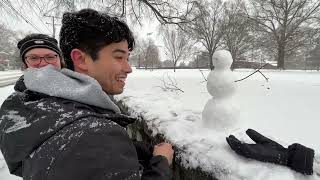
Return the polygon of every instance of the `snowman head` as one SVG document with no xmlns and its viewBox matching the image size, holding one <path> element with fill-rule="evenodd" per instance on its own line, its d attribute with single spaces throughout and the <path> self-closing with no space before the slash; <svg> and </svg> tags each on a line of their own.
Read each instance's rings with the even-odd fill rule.
<svg viewBox="0 0 320 180">
<path fill-rule="evenodd" d="M 217 69 L 230 69 L 231 66 L 233 61 L 232 57 L 230 52 L 226 50 L 220 50 L 216 51 L 213 55 L 213 64 L 216 70 Z"/>
</svg>

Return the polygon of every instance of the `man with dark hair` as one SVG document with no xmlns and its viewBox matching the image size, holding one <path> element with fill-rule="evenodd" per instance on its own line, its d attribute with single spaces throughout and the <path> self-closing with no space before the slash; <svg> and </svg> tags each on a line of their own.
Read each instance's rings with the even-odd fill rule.
<svg viewBox="0 0 320 180">
<path fill-rule="evenodd" d="M 171 145 L 167 143 L 161 143 L 155 146 L 151 156 L 144 168 L 140 166 L 136 148 L 126 132 L 125 126 L 135 121 L 130 117 L 123 115 L 117 105 L 110 99 L 111 95 L 122 93 L 127 75 L 133 71 L 128 62 L 129 55 L 134 46 L 134 39 L 131 32 L 126 24 L 118 19 L 90 9 L 85 9 L 78 12 L 66 13 L 63 16 L 60 34 L 60 45 L 68 69 L 60 70 L 49 65 L 39 69 L 29 69 L 24 72 L 26 91 L 16 92 L 7 99 L 3 104 L 0 111 L 0 147 L 7 164 L 11 173 L 20 176 L 25 180 L 100 180 L 104 179 L 120 180 L 124 179 L 133 180 L 164 180 L 171 179 L 171 171 L 169 167 L 173 158 L 173 150 Z"/>
</svg>

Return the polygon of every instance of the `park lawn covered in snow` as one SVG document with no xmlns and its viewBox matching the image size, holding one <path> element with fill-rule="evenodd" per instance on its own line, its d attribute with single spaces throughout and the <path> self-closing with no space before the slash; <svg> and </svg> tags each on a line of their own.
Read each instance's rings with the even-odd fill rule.
<svg viewBox="0 0 320 180">
<path fill-rule="evenodd" d="M 185 152 L 181 155 L 186 167 L 201 167 L 206 171 L 215 173 L 221 179 L 276 180 L 320 179 L 320 177 L 313 176 L 307 177 L 294 172 L 287 168 L 267 163 L 262 163 L 240 157 L 231 150 L 226 142 L 225 137 L 232 133 L 241 139 L 249 142 L 253 142 L 244 134 L 247 128 L 254 129 L 286 146 L 294 142 L 298 142 L 313 148 L 320 153 L 319 129 L 320 123 L 318 116 L 320 97 L 320 72 L 292 71 L 262 71 L 269 79 L 268 83 L 258 72 L 244 81 L 237 82 L 238 88 L 234 96 L 233 105 L 238 107 L 239 118 L 234 120 L 235 126 L 229 130 L 219 131 L 202 123 L 201 118 L 202 110 L 207 101 L 211 97 L 207 92 L 203 76 L 199 70 L 179 70 L 175 73 L 168 70 L 147 71 L 143 70 L 135 70 L 128 78 L 124 93 L 116 98 L 123 100 L 138 115 L 142 115 L 149 120 L 148 124 L 153 130 L 154 134 L 159 133 L 164 134 L 168 140 Z M 163 78 L 169 83 L 168 77 L 176 79 L 178 87 L 185 92 L 175 91 L 163 91 Z M 238 80 L 254 71 L 252 70 L 236 70 L 235 75 Z M 204 69 L 205 76 L 210 72 Z"/>
<path fill-rule="evenodd" d="M 230 130 L 218 131 L 214 128 L 202 123 L 201 118 L 202 110 L 207 101 L 211 97 L 207 92 L 203 76 L 199 70 L 179 70 L 175 73 L 171 70 L 160 70 L 150 71 L 134 69 L 133 73 L 129 75 L 124 93 L 115 97 L 124 101 L 134 111 L 134 115 L 142 115 L 147 119 L 147 123 L 154 133 L 161 133 L 176 146 L 183 150 L 179 155 L 186 167 L 201 167 L 204 171 L 213 172 L 219 179 L 234 180 L 232 179 L 263 180 L 318 180 L 320 177 L 315 176 L 303 176 L 287 168 L 272 164 L 259 162 L 240 157 L 231 150 L 226 142 L 225 137 L 232 133 L 241 140 L 252 142 L 244 133 L 247 128 L 254 129 L 286 146 L 292 143 L 297 142 L 315 149 L 316 152 L 320 152 L 319 128 L 320 124 L 318 117 L 320 97 L 320 72 L 292 71 L 262 71 L 269 79 L 268 83 L 258 72 L 246 80 L 236 83 L 238 87 L 235 93 L 232 103 L 238 107 L 238 119 L 233 120 L 235 125 Z M 0 154 L 0 180 L 20 179 L 10 175 Z M 169 82 L 168 77 L 177 81 L 177 86 L 184 91 L 163 91 L 163 80 Z M 13 90 L 12 86 L 0 88 L 0 105 Z M 236 70 L 234 75 L 239 79 L 253 72 L 253 70 Z M 208 69 L 203 71 L 205 76 L 209 73 Z"/>
</svg>

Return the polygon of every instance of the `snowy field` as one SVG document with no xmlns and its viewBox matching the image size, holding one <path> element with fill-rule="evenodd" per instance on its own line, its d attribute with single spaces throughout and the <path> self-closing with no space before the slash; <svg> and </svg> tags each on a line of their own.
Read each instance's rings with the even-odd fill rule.
<svg viewBox="0 0 320 180">
<path fill-rule="evenodd" d="M 201 167 L 206 171 L 215 173 L 220 179 L 231 180 L 304 180 L 320 180 L 316 175 L 307 177 L 294 172 L 287 168 L 267 163 L 262 163 L 240 157 L 233 152 L 226 143 L 225 137 L 231 133 L 243 140 L 250 142 L 249 138 L 245 135 L 246 128 L 252 128 L 273 139 L 278 141 L 285 146 L 297 142 L 313 148 L 320 153 L 320 123 L 319 117 L 320 87 L 320 72 L 290 71 L 262 71 L 269 79 L 269 83 L 258 73 L 241 82 L 236 83 L 238 87 L 232 103 L 237 107 L 239 116 L 234 120 L 234 127 L 225 131 L 218 131 L 202 123 L 201 116 L 202 110 L 207 101 L 211 97 L 206 90 L 206 82 L 199 70 L 179 70 L 175 73 L 171 70 L 159 70 L 155 71 L 135 70 L 127 79 L 125 92 L 115 98 L 124 100 L 137 114 L 149 119 L 148 124 L 152 129 L 154 133 L 163 133 L 167 139 L 185 152 L 180 154 L 186 166 L 193 167 Z M 183 92 L 175 91 L 163 91 L 163 77 L 167 83 L 169 77 L 176 79 L 177 85 Z M 6 180 L 20 179 L 10 176 L 0 153 L 0 180 Z M 0 104 L 13 90 L 12 86 L 0 88 Z M 238 70 L 234 72 L 237 79 L 244 77 L 252 72 L 252 70 Z M 205 76 L 209 73 L 208 69 L 203 71 Z"/>
<path fill-rule="evenodd" d="M 2 87 L 14 84 L 17 79 L 21 76 L 22 72 L 19 70 L 11 70 L 9 71 L 0 71 L 0 87 Z"/>
<path fill-rule="evenodd" d="M 137 114 L 141 114 L 149 120 L 148 125 L 153 128 L 154 133 L 160 132 L 177 146 L 186 152 L 182 155 L 186 166 L 195 167 L 201 166 L 205 170 L 217 174 L 220 179 L 275 180 L 285 180 L 320 179 L 320 177 L 313 176 L 307 177 L 296 173 L 286 168 L 271 164 L 257 162 L 239 157 L 231 150 L 225 141 L 225 137 L 231 133 L 243 140 L 250 142 L 249 138 L 245 135 L 246 128 L 252 128 L 278 141 L 286 146 L 294 142 L 298 142 L 313 148 L 320 153 L 319 129 L 320 121 L 318 117 L 320 97 L 320 72 L 292 71 L 262 71 L 269 79 L 268 83 L 258 72 L 244 81 L 237 82 L 238 87 L 232 103 L 239 108 L 238 119 L 234 119 L 235 127 L 225 132 L 217 131 L 213 128 L 208 128 L 201 120 L 202 109 L 210 97 L 207 91 L 205 82 L 199 70 L 179 70 L 175 73 L 172 71 L 164 70 L 152 71 L 136 70 L 128 78 L 125 92 L 117 98 L 124 100 Z M 176 92 L 163 91 L 161 87 L 163 78 L 168 82 L 168 76 L 176 78 L 179 88 L 185 92 L 174 91 Z M 236 80 L 246 76 L 253 70 L 239 70 L 235 72 Z M 205 77 L 209 71 L 204 71 Z"/>
<path fill-rule="evenodd" d="M 19 70 L 10 70 L 6 71 L 0 71 L 0 78 L 4 76 L 12 75 L 21 74 L 21 71 Z"/>
</svg>

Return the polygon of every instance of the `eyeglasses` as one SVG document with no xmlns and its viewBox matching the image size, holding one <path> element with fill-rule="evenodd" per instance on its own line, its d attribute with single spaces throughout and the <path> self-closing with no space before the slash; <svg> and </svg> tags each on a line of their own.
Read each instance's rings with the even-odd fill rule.
<svg viewBox="0 0 320 180">
<path fill-rule="evenodd" d="M 58 58 L 58 55 L 56 54 L 52 55 L 38 56 L 34 55 L 26 56 L 25 59 L 30 65 L 39 65 L 41 62 L 43 60 L 49 64 L 53 64 L 57 62 Z"/>
</svg>

